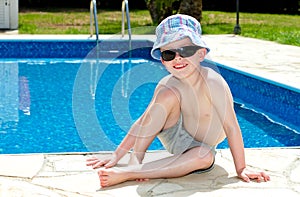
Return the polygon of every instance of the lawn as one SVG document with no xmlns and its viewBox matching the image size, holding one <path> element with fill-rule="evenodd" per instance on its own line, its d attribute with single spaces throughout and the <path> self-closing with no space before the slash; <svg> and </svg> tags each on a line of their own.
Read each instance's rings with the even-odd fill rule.
<svg viewBox="0 0 300 197">
<path fill-rule="evenodd" d="M 19 34 L 90 34 L 90 14 L 89 9 L 77 9 L 25 10 L 21 9 L 19 13 Z M 300 46 L 300 16 L 296 15 L 261 14 L 256 13 L 240 13 L 239 18 L 240 18 L 239 22 L 242 36 L 256 38 L 278 42 L 279 43 Z M 203 18 L 201 22 L 203 30 L 203 34 L 232 34 L 236 21 L 236 13 L 231 12 L 203 11 Z M 98 10 L 98 14 L 97 17 L 99 25 L 99 34 L 117 34 L 121 32 L 122 12 L 117 10 Z M 148 10 L 130 10 L 130 16 L 131 26 L 133 34 L 145 34 L 154 33 L 155 26 L 152 23 L 150 15 Z"/>
</svg>

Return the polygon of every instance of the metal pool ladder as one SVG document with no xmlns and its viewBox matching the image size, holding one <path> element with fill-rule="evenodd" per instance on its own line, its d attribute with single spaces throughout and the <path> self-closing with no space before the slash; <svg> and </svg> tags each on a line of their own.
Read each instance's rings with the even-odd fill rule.
<svg viewBox="0 0 300 197">
<path fill-rule="evenodd" d="M 128 29 L 128 33 L 130 46 L 130 51 L 131 49 L 131 29 L 130 20 L 129 11 L 128 0 L 123 0 L 122 3 L 122 37 L 124 37 L 125 27 L 125 8 L 126 10 L 126 16 Z"/>
<path fill-rule="evenodd" d="M 124 37 L 125 31 L 125 9 L 126 11 L 126 15 L 128 31 L 128 36 L 129 40 L 128 45 L 128 63 L 125 63 L 126 62 L 122 61 L 122 72 L 124 77 L 122 77 L 122 96 L 125 98 L 127 98 L 129 89 L 129 83 L 131 71 L 130 66 L 131 68 L 131 55 L 132 57 L 131 51 L 132 47 L 131 46 L 131 29 L 129 11 L 128 0 L 123 0 L 122 3 L 122 38 Z M 128 71 L 125 71 L 125 64 L 127 64 L 129 67 Z M 127 74 L 124 73 L 128 72 L 127 73 Z"/>
<path fill-rule="evenodd" d="M 97 11 L 96 0 L 91 0 L 90 5 L 90 37 L 94 36 L 93 35 L 93 19 L 94 17 L 94 22 L 96 34 L 96 40 L 98 44 L 99 36 L 98 22 L 97 17 Z"/>
</svg>

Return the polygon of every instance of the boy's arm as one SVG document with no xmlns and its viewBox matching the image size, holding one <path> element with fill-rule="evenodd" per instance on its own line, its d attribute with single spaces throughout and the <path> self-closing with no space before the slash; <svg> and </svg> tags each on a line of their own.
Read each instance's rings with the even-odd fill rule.
<svg viewBox="0 0 300 197">
<path fill-rule="evenodd" d="M 133 136 L 128 133 L 127 134 L 115 151 L 111 154 L 110 155 L 103 158 L 93 157 L 87 159 L 87 161 L 86 165 L 88 166 L 92 166 L 94 169 L 97 168 L 104 166 L 105 168 L 109 168 L 115 166 L 122 157 L 130 150 L 133 145 L 135 141 L 135 136 Z"/>
<path fill-rule="evenodd" d="M 247 169 L 246 168 L 244 145 L 241 130 L 238 123 L 234 109 L 233 100 L 231 92 L 226 82 L 222 78 L 221 83 L 214 83 L 214 87 L 212 95 L 214 97 L 213 100 L 214 105 L 217 111 L 221 121 L 223 122 L 223 127 L 227 137 L 228 142 L 233 158 L 235 166 L 236 171 L 238 176 L 245 181 L 248 182 L 252 179 L 257 179 L 259 182 L 262 178 L 266 181 L 270 180 L 270 177 L 263 172 L 254 172 Z"/>
<path fill-rule="evenodd" d="M 178 96 L 174 91 L 167 88 L 163 88 L 159 87 L 156 90 L 153 98 L 149 105 L 145 111 L 138 120 L 134 123 L 125 137 L 114 153 L 119 161 L 126 153 L 134 147 L 135 150 L 133 150 L 138 161 L 142 162 L 145 152 L 138 152 L 140 146 L 143 146 L 156 136 L 159 131 L 161 131 L 165 124 L 168 116 L 171 112 L 173 108 L 176 103 L 178 104 Z"/>
<path fill-rule="evenodd" d="M 122 141 L 117 148 L 112 154 L 107 157 L 103 158 L 92 157 L 87 159 L 87 164 L 88 166 L 92 166 L 94 168 L 98 168 L 102 166 L 108 168 L 112 167 L 117 164 L 120 159 L 130 150 L 136 145 L 137 138 L 142 136 L 140 135 L 143 134 L 144 136 L 147 131 L 145 125 L 146 125 L 149 118 L 154 117 L 159 117 L 159 116 L 161 112 L 157 106 L 160 106 L 155 102 L 161 102 L 158 98 L 157 96 L 159 92 L 159 88 L 157 88 L 151 101 L 149 105 L 145 111 L 137 121 L 133 124 L 128 132 Z M 160 128 L 164 125 L 160 125 L 156 123 Z M 142 159 L 138 159 L 139 161 L 137 162 L 141 162 Z M 163 118 L 162 118 L 158 120 L 163 120 Z"/>
<path fill-rule="evenodd" d="M 236 116 L 234 109 L 233 103 L 233 99 L 229 88 L 226 82 L 222 79 L 219 81 L 215 81 L 211 90 L 212 99 L 214 107 L 215 107 L 222 124 L 227 137 L 228 142 L 233 158 L 236 170 L 238 174 L 246 167 L 244 150 L 244 146 L 241 132 Z"/>
<path fill-rule="evenodd" d="M 87 159 L 87 166 L 91 166 L 94 168 L 98 168 L 104 166 L 105 168 L 109 168 L 115 166 L 122 157 L 134 146 L 136 139 L 137 136 L 132 134 L 134 129 L 135 131 L 136 129 L 136 124 L 134 124 L 129 131 L 120 144 L 114 152 L 108 156 L 103 158 L 93 157 Z"/>
</svg>

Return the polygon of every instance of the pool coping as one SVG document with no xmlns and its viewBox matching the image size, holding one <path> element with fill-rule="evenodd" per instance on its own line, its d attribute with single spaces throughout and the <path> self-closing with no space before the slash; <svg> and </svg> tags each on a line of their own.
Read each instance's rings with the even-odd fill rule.
<svg viewBox="0 0 300 197">
<path fill-rule="evenodd" d="M 93 36 L 87 35 L 46 35 L 48 34 L 42 35 L 40 34 L 36 35 L 24 34 L 21 34 L 17 35 L 1 35 L 0 40 L 86 40 L 95 41 L 96 43 L 96 38 L 94 34 Z M 129 40 L 129 36 L 127 34 L 123 36 L 120 34 L 113 34 L 111 35 L 103 35 L 99 36 L 99 40 L 114 39 L 116 39 Z M 153 42 L 154 42 L 155 38 L 155 35 L 149 34 L 145 35 L 132 35 L 131 38 L 133 40 L 149 40 Z"/>
</svg>

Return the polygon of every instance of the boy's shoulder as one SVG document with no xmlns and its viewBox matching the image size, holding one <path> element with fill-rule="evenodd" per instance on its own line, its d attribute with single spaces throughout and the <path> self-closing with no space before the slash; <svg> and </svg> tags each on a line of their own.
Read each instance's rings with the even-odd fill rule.
<svg viewBox="0 0 300 197">
<path fill-rule="evenodd" d="M 206 74 L 204 75 L 205 77 L 206 82 L 208 86 L 221 86 L 219 85 L 223 86 L 226 85 L 227 87 L 227 84 L 225 80 L 220 73 L 219 73 L 212 69 L 207 67 L 203 67 L 203 69 L 205 69 Z"/>
<path fill-rule="evenodd" d="M 164 77 L 159 81 L 158 85 L 168 86 L 169 88 L 173 87 L 177 87 L 180 83 L 181 82 L 177 79 L 171 74 L 168 75 Z"/>
</svg>

